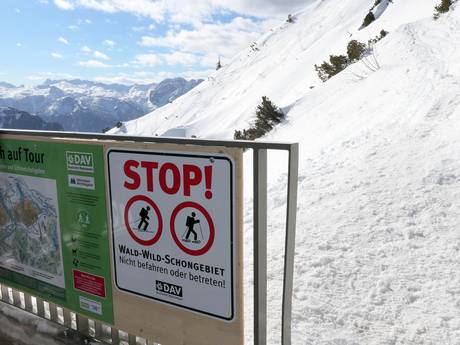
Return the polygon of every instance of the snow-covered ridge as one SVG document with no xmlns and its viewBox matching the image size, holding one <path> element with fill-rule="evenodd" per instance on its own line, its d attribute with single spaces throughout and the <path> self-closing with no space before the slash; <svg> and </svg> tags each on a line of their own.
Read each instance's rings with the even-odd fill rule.
<svg viewBox="0 0 460 345">
<path fill-rule="evenodd" d="M 114 131 L 120 133 L 134 133 L 146 135 L 160 135 L 176 127 L 182 129 L 187 128 L 185 132 L 198 137 L 232 138 L 234 130 L 248 127 L 248 123 L 253 120 L 256 107 L 260 102 L 262 96 L 267 96 L 277 105 L 282 108 L 289 108 L 294 102 L 310 92 L 312 87 L 320 87 L 321 83 L 316 74 L 313 66 L 327 59 L 330 54 L 344 54 L 349 40 L 355 39 L 365 42 L 379 34 L 382 29 L 392 32 L 400 26 L 432 15 L 436 0 L 409 0 L 392 2 L 377 20 L 364 29 L 359 30 L 363 20 L 374 3 L 372 0 L 347 0 L 341 1 L 327 0 L 314 2 L 302 12 L 294 16 L 294 23 L 284 23 L 268 32 L 252 45 L 237 55 L 196 88 L 179 100 L 142 118 L 131 121 Z"/>
<path fill-rule="evenodd" d="M 16 86 L 5 83 L 0 83 L 0 106 L 11 107 L 41 116 L 43 119 L 60 123 L 66 130 L 83 131 L 100 131 L 104 128 L 113 126 L 119 121 L 124 121 L 138 117 L 158 107 L 163 106 L 191 89 L 198 84 L 201 80 L 192 80 L 188 81 L 182 78 L 171 78 L 156 84 L 136 85 L 106 84 L 83 80 L 46 80 L 43 84 L 32 87 Z"/>
</svg>

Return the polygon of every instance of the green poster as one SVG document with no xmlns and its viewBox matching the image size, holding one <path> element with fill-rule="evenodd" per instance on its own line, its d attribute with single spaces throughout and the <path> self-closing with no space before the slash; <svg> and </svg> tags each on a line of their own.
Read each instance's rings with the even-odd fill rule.
<svg viewBox="0 0 460 345">
<path fill-rule="evenodd" d="M 54 141 L 29 141 L 6 139 L 0 139 L 0 281 L 4 283 L 98 320 L 113 324 L 113 313 L 106 210 L 103 147 L 99 144 L 73 144 Z"/>
</svg>

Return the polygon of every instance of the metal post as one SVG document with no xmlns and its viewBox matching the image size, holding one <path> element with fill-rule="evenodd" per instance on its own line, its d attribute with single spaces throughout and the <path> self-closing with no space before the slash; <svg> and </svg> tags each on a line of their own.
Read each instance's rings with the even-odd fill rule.
<svg viewBox="0 0 460 345">
<path fill-rule="evenodd" d="M 254 149 L 253 154 L 253 167 L 254 171 L 253 175 L 254 179 L 253 184 L 254 194 L 253 198 L 254 225 L 253 242 L 254 258 L 254 345 L 266 345 L 267 337 L 267 149 Z"/>
<path fill-rule="evenodd" d="M 25 310 L 32 313 L 33 311 L 33 307 L 31 295 L 27 293 L 24 294 L 25 304 Z"/>
<path fill-rule="evenodd" d="M 44 303 L 43 299 L 36 297 L 36 303 L 37 311 L 37 315 L 43 318 L 45 318 L 45 310 Z"/>
<path fill-rule="evenodd" d="M 103 326 L 101 322 L 97 320 L 94 320 L 94 331 L 95 333 L 94 338 L 99 339 L 103 336 Z"/>
<path fill-rule="evenodd" d="M 2 296 L 2 300 L 7 303 L 11 303 L 9 301 L 9 293 L 8 288 L 7 286 L 2 284 L 0 287 Z"/>
<path fill-rule="evenodd" d="M 12 290 L 13 300 L 13 305 L 17 307 L 21 308 L 21 303 L 20 292 L 18 290 L 14 289 Z"/>
<path fill-rule="evenodd" d="M 118 329 L 112 328 L 111 329 L 111 344 L 117 345 L 120 344 L 120 334 Z"/>
<path fill-rule="evenodd" d="M 128 344 L 131 345 L 136 345 L 137 343 L 137 339 L 136 335 L 130 334 L 128 334 Z"/>
<path fill-rule="evenodd" d="M 287 198 L 286 228 L 285 247 L 284 273 L 283 286 L 282 326 L 282 345 L 291 345 L 291 330 L 292 308 L 293 279 L 295 247 L 296 217 L 297 209 L 298 170 L 298 165 L 299 155 L 298 144 L 292 144 L 289 153 L 288 181 Z"/>
<path fill-rule="evenodd" d="M 48 302 L 49 304 L 50 320 L 54 322 L 59 323 L 58 313 L 57 309 L 57 305 L 51 302 Z"/>
<path fill-rule="evenodd" d="M 87 335 L 89 335 L 89 322 L 88 318 L 82 315 L 78 314 L 76 314 L 77 330 L 80 334 Z"/>
</svg>

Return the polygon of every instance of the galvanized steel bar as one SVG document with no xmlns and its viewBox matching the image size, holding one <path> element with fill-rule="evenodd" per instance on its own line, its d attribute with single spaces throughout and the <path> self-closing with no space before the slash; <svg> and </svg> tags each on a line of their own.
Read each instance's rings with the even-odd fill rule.
<svg viewBox="0 0 460 345">
<path fill-rule="evenodd" d="M 37 311 L 37 315 L 43 318 L 45 318 L 45 310 L 44 303 L 43 299 L 36 297 L 36 303 Z"/>
<path fill-rule="evenodd" d="M 111 329 L 111 344 L 118 345 L 120 342 L 120 333 L 118 329 L 112 328 Z"/>
<path fill-rule="evenodd" d="M 64 324 L 68 329 L 72 328 L 72 316 L 70 310 L 63 308 L 63 312 Z"/>
<path fill-rule="evenodd" d="M 31 295 L 27 293 L 24 294 L 25 304 L 25 310 L 32 313 L 33 312 L 33 308 L 32 299 Z"/>
<path fill-rule="evenodd" d="M 12 290 L 13 298 L 13 305 L 17 307 L 21 308 L 21 303 L 20 292 L 18 290 L 14 289 Z"/>
<path fill-rule="evenodd" d="M 52 320 L 54 322 L 59 323 L 58 313 L 56 304 L 49 302 L 50 320 Z"/>
<path fill-rule="evenodd" d="M 287 200 L 286 224 L 285 247 L 284 268 L 283 291 L 282 314 L 282 345 L 291 345 L 291 331 L 292 309 L 293 278 L 294 270 L 295 242 L 297 203 L 298 177 L 299 151 L 298 144 L 292 144 L 289 153 Z"/>
<path fill-rule="evenodd" d="M 9 302 L 9 298 L 8 287 L 7 286 L 2 284 L 1 286 L 2 300 L 3 301 L 7 303 L 11 303 Z"/>
<path fill-rule="evenodd" d="M 102 323 L 100 321 L 96 320 L 94 320 L 94 328 L 95 336 L 93 336 L 97 339 L 101 338 L 103 335 L 103 330 Z"/>
<path fill-rule="evenodd" d="M 89 335 L 89 325 L 88 318 L 82 315 L 78 314 L 76 314 L 77 330 L 80 333 L 85 335 Z"/>
<path fill-rule="evenodd" d="M 9 129 L 0 129 L 0 135 L 5 134 L 28 136 L 40 136 L 52 138 L 64 138 L 91 140 L 105 140 L 118 142 L 122 141 L 129 142 L 152 143 L 163 143 L 189 145 L 212 146 L 218 146 L 232 148 L 260 149 L 281 150 L 289 151 L 292 143 L 278 142 L 234 140 L 223 140 L 203 139 L 185 138 L 163 137 L 156 136 L 152 137 L 133 136 L 123 135 L 113 135 L 97 133 L 60 132 L 54 131 L 17 130 Z"/>
<path fill-rule="evenodd" d="M 137 340 L 136 336 L 132 334 L 128 334 L 128 344 L 131 345 L 135 345 L 137 344 Z"/>
<path fill-rule="evenodd" d="M 255 149 L 253 153 L 253 190 L 254 188 L 253 197 L 253 208 L 254 216 L 253 223 L 254 277 L 254 345 L 266 345 L 267 339 L 267 150 L 263 149 Z"/>
</svg>

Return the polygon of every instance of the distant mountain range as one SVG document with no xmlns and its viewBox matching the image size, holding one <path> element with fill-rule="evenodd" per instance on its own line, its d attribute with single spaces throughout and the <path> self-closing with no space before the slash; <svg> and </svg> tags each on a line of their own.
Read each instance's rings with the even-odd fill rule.
<svg viewBox="0 0 460 345">
<path fill-rule="evenodd" d="M 30 113 L 13 108 L 9 107 L 0 107 L 0 128 L 18 129 L 39 130 L 49 130 L 58 131 L 63 130 L 63 126 L 58 123 L 54 122 L 46 122 L 40 117 L 36 115 L 31 115 Z"/>
<path fill-rule="evenodd" d="M 107 128 L 113 127 L 120 121 L 125 121 L 137 118 L 157 108 L 169 103 L 198 85 L 202 80 L 186 80 L 182 78 L 166 79 L 159 83 L 140 85 L 107 84 L 78 79 L 70 80 L 47 80 L 42 84 L 31 87 L 17 86 L 0 81 L 0 106 L 2 110 L 0 126 L 5 128 L 52 129 L 61 129 L 69 131 L 100 132 Z M 16 112 L 21 119 L 13 119 L 10 115 Z"/>
</svg>

